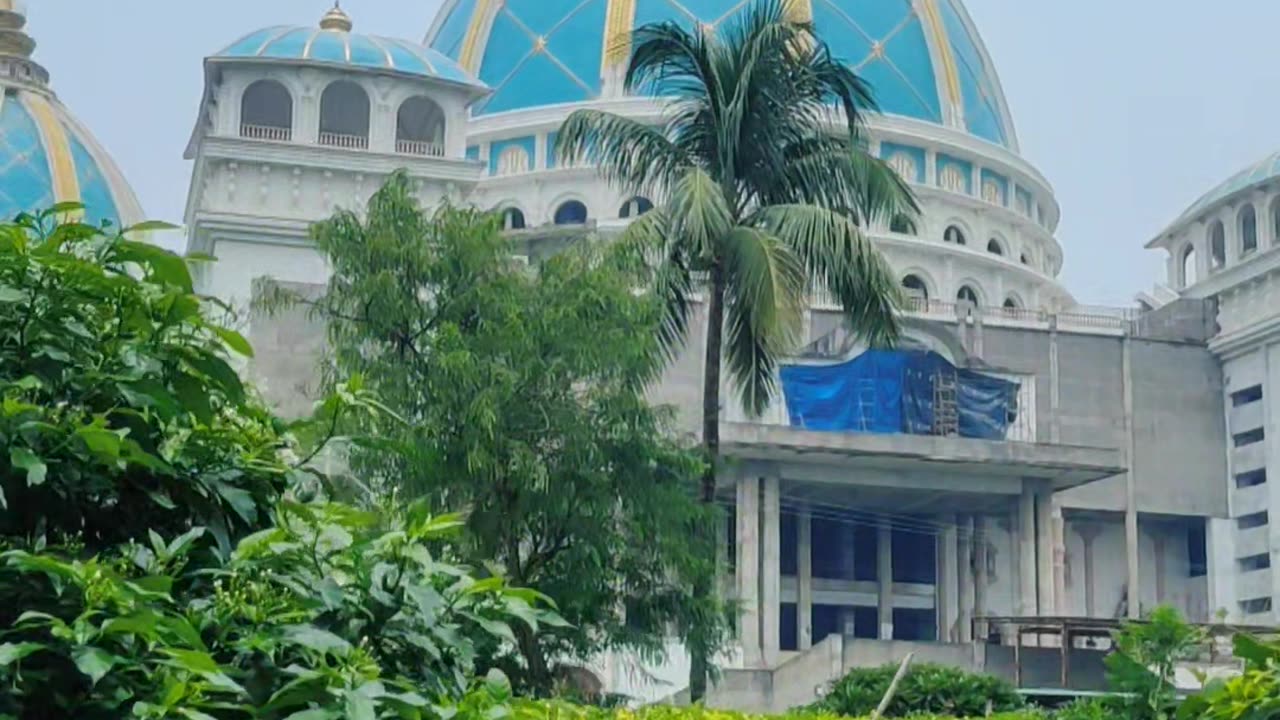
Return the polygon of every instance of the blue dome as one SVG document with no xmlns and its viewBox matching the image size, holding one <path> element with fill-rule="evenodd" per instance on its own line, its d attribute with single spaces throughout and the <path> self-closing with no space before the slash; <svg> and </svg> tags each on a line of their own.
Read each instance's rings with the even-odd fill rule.
<svg viewBox="0 0 1280 720">
<path fill-rule="evenodd" d="M 108 220 L 117 226 L 133 224 L 141 220 L 141 210 L 133 193 L 109 155 L 102 149 L 83 126 L 50 94 L 43 90 L 11 87 L 0 95 L 0 218 L 9 219 L 20 213 L 49 208 L 58 202 L 80 202 L 85 205 L 84 220 L 95 225 Z"/>
<path fill-rule="evenodd" d="M 362 69 L 379 70 L 476 86 L 480 85 L 473 75 L 465 71 L 451 58 L 436 50 L 403 40 L 354 33 L 341 29 L 295 26 L 275 26 L 261 29 L 242 37 L 213 56 L 212 60 L 231 59 L 275 60 L 345 66 Z"/>
<path fill-rule="evenodd" d="M 603 76 L 615 60 L 605 52 L 615 39 L 644 24 L 671 20 L 714 27 L 724 24 L 752 0 L 505 0 L 495 3 L 484 0 L 448 0 L 429 33 L 428 45 L 453 58 L 495 90 L 472 110 L 481 115 L 548 105 L 586 101 L 600 97 Z M 789 0 L 788 8 L 798 18 L 812 18 L 818 33 L 836 55 L 856 69 L 871 84 L 883 112 L 960 129 L 985 140 L 1016 150 L 1016 137 L 997 76 L 980 39 L 960 0 Z"/>
</svg>

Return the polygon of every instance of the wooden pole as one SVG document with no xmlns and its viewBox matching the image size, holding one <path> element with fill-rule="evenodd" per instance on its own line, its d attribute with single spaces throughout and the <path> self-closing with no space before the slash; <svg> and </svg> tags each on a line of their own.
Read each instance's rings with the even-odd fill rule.
<svg viewBox="0 0 1280 720">
<path fill-rule="evenodd" d="M 886 692 L 877 708 L 870 717 L 870 720 L 878 720 L 887 709 L 897 691 L 898 686 L 905 675 L 912 660 L 914 653 L 908 653 L 903 659 L 898 670 L 892 680 Z"/>
</svg>

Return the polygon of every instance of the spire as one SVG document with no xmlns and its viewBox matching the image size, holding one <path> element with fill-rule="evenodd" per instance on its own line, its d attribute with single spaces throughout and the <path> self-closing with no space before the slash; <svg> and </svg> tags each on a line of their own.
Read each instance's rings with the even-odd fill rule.
<svg viewBox="0 0 1280 720">
<path fill-rule="evenodd" d="M 328 30 L 333 30 L 343 32 L 351 32 L 353 25 L 351 18 L 341 9 L 339 1 L 335 0 L 333 8 L 328 11 L 321 19 L 319 25 L 321 29 Z M 0 0 L 0 4 L 4 1 Z"/>
<path fill-rule="evenodd" d="M 21 0 L 0 0 L 0 83 L 9 83 L 13 82 L 43 85 L 48 83 L 48 73 L 44 68 L 31 59 L 37 43 L 25 30 L 26 20 L 25 2 Z"/>
</svg>

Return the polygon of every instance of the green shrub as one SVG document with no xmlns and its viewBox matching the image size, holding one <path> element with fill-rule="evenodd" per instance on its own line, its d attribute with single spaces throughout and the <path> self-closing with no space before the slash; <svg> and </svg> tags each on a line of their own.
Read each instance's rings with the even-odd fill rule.
<svg viewBox="0 0 1280 720">
<path fill-rule="evenodd" d="M 1011 684 L 993 676 L 971 673 L 950 666 L 922 663 L 913 665 L 901 682 L 893 699 L 886 711 L 886 717 L 904 717 L 923 713 L 958 716 L 984 716 L 989 711 L 998 713 L 1022 709 L 1024 703 Z M 865 715 L 873 712 L 886 692 L 898 668 L 896 664 L 875 668 L 854 670 L 838 681 L 828 694 L 813 707 L 818 710 L 849 716 Z"/>
<path fill-rule="evenodd" d="M 1109 720 L 1119 715 L 1114 708 L 1110 706 L 1107 700 L 1099 699 L 1083 699 L 1068 704 L 1052 713 L 1053 720 Z"/>
<path fill-rule="evenodd" d="M 512 706 L 513 716 L 518 720 L 850 720 L 844 716 L 827 712 L 811 710 L 798 710 L 776 715 L 757 715 L 735 711 L 711 709 L 702 706 L 680 707 L 657 705 L 634 710 L 622 708 L 618 709 L 604 709 L 572 705 L 553 701 L 519 701 Z M 1044 720 L 1047 716 L 1037 711 L 1026 710 L 1015 712 L 993 714 L 990 720 Z M 920 714 L 910 716 L 918 720 L 947 720 L 942 716 Z"/>
</svg>

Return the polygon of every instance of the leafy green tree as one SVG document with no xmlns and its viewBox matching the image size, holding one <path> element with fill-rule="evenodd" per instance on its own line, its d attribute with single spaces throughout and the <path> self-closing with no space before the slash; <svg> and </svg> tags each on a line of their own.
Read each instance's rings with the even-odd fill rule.
<svg viewBox="0 0 1280 720">
<path fill-rule="evenodd" d="M 260 526 L 293 469 L 281 456 L 284 427 L 248 395 L 231 363 L 233 354 L 248 355 L 251 347 L 239 334 L 206 320 L 185 260 L 162 249 L 87 225 L 56 220 L 73 206 L 61 208 L 0 225 L 0 438 L 8 449 L 8 461 L 0 469 L 0 537 L 25 538 L 74 534 L 92 550 L 130 539 L 145 540 L 149 531 L 175 537 L 195 525 L 206 527 L 226 550 L 238 535 Z M 13 619 L 0 609 L 0 621 Z"/>
<path fill-rule="evenodd" d="M 952 717 L 982 717 L 989 711 L 999 713 L 1020 710 L 1025 703 L 1011 684 L 1002 679 L 990 675 L 967 672 L 955 667 L 920 662 L 910 667 L 885 712 L 884 717 L 913 717 L 933 714 Z M 879 705 L 898 669 L 897 663 L 884 666 L 852 670 L 837 682 L 823 698 L 812 706 L 811 710 L 849 717 L 869 716 Z"/>
<path fill-rule="evenodd" d="M 552 686 L 557 663 L 586 658 L 604 649 L 623 648 L 654 658 L 661 652 L 666 628 L 699 628 L 717 638 L 722 618 L 711 599 L 695 602 L 691 584 L 713 572 L 711 548 L 690 543 L 690 532 L 716 510 L 696 502 L 699 454 L 673 441 L 666 411 L 649 406 L 642 390 L 662 368 L 657 332 L 662 307 L 634 291 L 640 279 L 626 254 L 595 246 L 570 249 L 532 270 L 518 266 L 494 216 L 470 210 L 446 208 L 427 216 L 416 206 L 404 175 L 396 175 L 370 200 L 365 219 L 346 211 L 314 227 L 313 238 L 334 269 L 326 294 L 314 307 L 328 323 L 334 365 L 340 374 L 360 373 L 404 422 L 373 420 L 357 434 L 379 438 L 351 448 L 351 463 L 359 476 L 466 513 L 468 561 L 495 564 L 514 585 L 535 588 L 553 599 L 569 625 L 535 635 L 526 628 L 516 628 L 523 663 L 505 668 L 520 682 L 544 692 Z"/>
<path fill-rule="evenodd" d="M 1228 679 L 1217 679 L 1208 683 L 1202 692 L 1186 699 L 1178 709 L 1177 716 L 1180 720 L 1273 720 L 1280 717 L 1280 644 L 1273 638 L 1261 638 L 1239 633 L 1234 639 L 1234 656 L 1244 662 L 1244 672 Z"/>
<path fill-rule="evenodd" d="M 1176 608 L 1160 606 L 1141 622 L 1127 622 L 1115 636 L 1115 651 L 1105 658 L 1106 673 L 1110 690 L 1117 695 L 1108 700 L 1127 717 L 1143 720 L 1165 720 L 1172 716 L 1177 707 L 1177 691 L 1175 683 L 1175 672 L 1177 663 L 1188 659 L 1205 638 L 1202 631 L 1186 622 Z"/>
<path fill-rule="evenodd" d="M 708 327 L 704 367 L 702 439 L 709 461 L 700 490 L 704 503 L 713 502 L 718 454 L 722 361 L 750 413 L 759 414 L 774 395 L 777 360 L 798 340 L 806 291 L 815 286 L 827 288 L 843 308 L 851 329 L 876 343 L 892 341 L 900 330 L 893 311 L 900 295 L 897 281 L 862 230 L 870 224 L 914 215 L 916 207 L 908 187 L 885 163 L 867 153 L 863 122 L 876 107 L 869 86 L 815 37 L 811 24 L 790 20 L 783 0 L 753 2 L 722 34 L 687 29 L 670 22 L 640 27 L 634 34 L 625 84 L 629 91 L 651 92 L 671 99 L 661 127 L 598 110 L 576 110 L 558 131 L 557 152 L 565 162 L 592 160 L 607 179 L 628 192 L 659 194 L 665 201 L 627 227 L 622 240 L 655 262 L 653 290 L 666 306 L 659 338 L 670 354 L 684 346 L 696 294 L 704 292 Z M 705 688 L 707 650 L 695 647 L 690 690 L 697 699 Z"/>
</svg>

